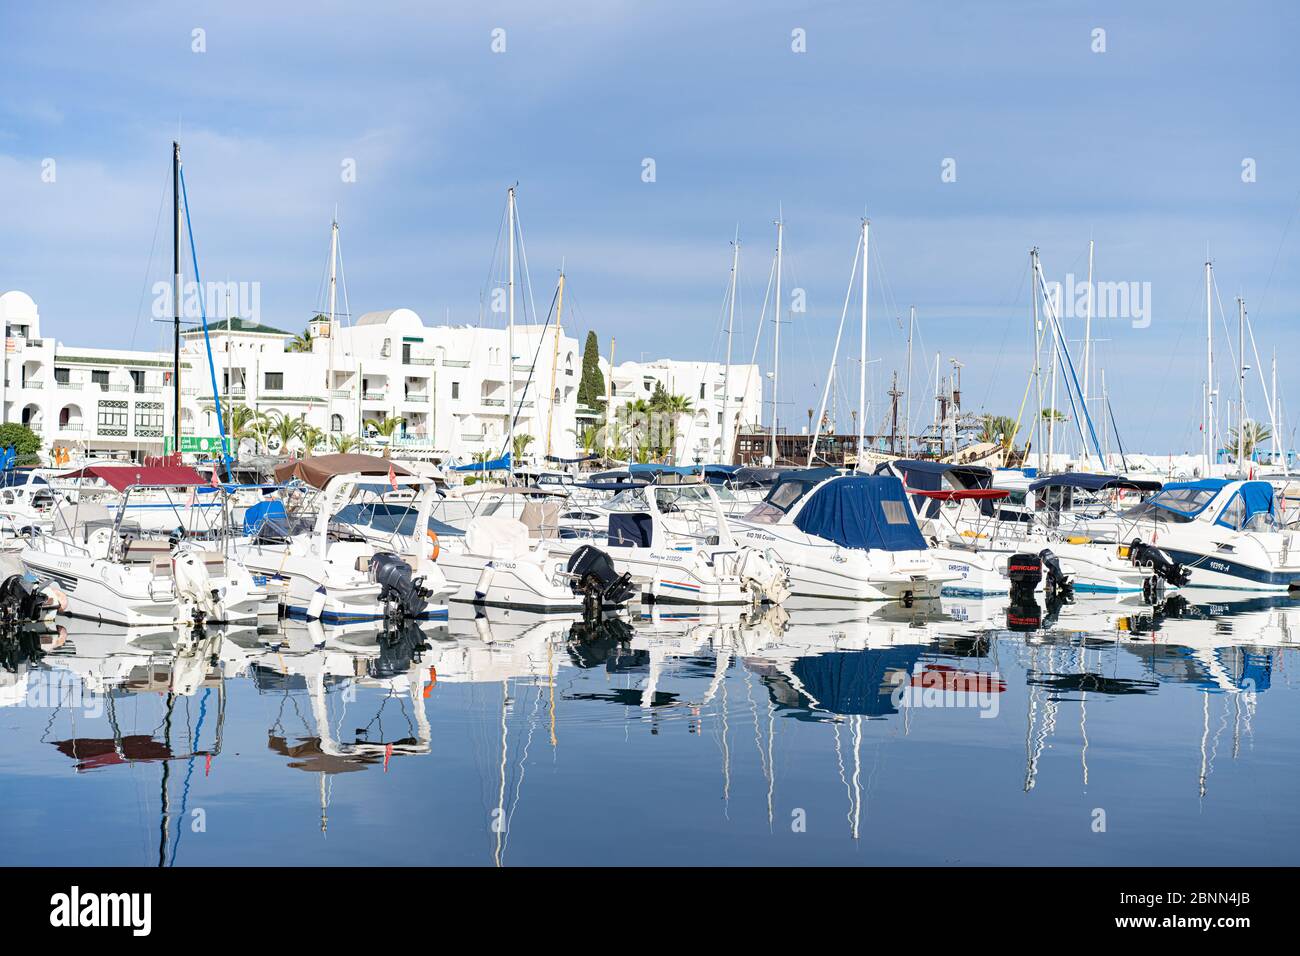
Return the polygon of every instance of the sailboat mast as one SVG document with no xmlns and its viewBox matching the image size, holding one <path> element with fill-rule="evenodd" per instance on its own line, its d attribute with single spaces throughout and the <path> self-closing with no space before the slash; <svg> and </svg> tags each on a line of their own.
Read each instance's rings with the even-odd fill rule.
<svg viewBox="0 0 1300 956">
<path fill-rule="evenodd" d="M 604 445 L 604 452 L 606 459 L 610 457 L 612 433 L 612 420 L 613 413 L 612 402 L 614 387 L 614 378 L 616 339 L 611 336 L 609 367 L 610 372 L 606 380 L 605 432 Z"/>
<path fill-rule="evenodd" d="M 327 369 L 327 427 L 332 429 L 333 422 L 334 380 L 334 350 L 337 333 L 336 324 L 336 289 L 338 241 L 338 224 L 336 215 L 332 220 L 331 231 L 330 264 L 328 300 L 329 314 L 329 335 Z"/>
<path fill-rule="evenodd" d="M 514 328 L 515 294 L 514 282 L 515 266 L 515 233 L 516 229 L 515 186 L 508 188 L 508 218 L 509 222 L 508 237 L 508 290 L 507 377 L 508 397 L 506 402 L 507 416 L 507 434 L 506 451 L 510 456 L 510 467 L 507 471 L 507 484 L 511 483 L 515 463 L 513 459 L 513 449 L 515 410 L 514 371 Z"/>
<path fill-rule="evenodd" d="M 1205 287 L 1207 334 L 1206 418 L 1203 426 L 1206 454 L 1206 477 L 1210 475 L 1217 452 L 1214 375 L 1212 308 L 1212 265 L 1208 258 L 1205 264 Z"/>
<path fill-rule="evenodd" d="M 732 357 L 732 344 L 736 298 L 738 270 L 739 242 L 737 229 L 733 242 L 733 258 L 729 297 L 729 308 L 726 341 L 721 422 L 722 421 L 721 464 L 730 464 L 732 459 L 730 448 L 730 435 L 731 431 L 729 415 L 730 372 Z"/>
<path fill-rule="evenodd" d="M 907 352 L 906 391 L 906 401 L 903 449 L 903 457 L 909 457 L 910 453 L 911 390 L 912 378 L 912 357 L 913 335 L 915 316 L 915 306 L 910 306 L 909 319 Z"/>
<path fill-rule="evenodd" d="M 1238 467 L 1243 477 L 1246 473 L 1245 456 L 1245 435 L 1246 419 L 1245 396 L 1245 375 L 1246 369 L 1244 348 L 1245 336 L 1245 313 L 1244 298 L 1237 297 L 1239 316 L 1239 347 L 1238 352 L 1239 360 L 1238 431 L 1237 454 Z"/>
<path fill-rule="evenodd" d="M 550 390 L 550 396 L 547 427 L 546 452 L 548 456 L 552 455 L 552 439 L 555 408 L 555 398 L 557 375 L 558 355 L 562 330 L 562 315 L 565 275 L 562 267 L 558 282 L 556 327 L 554 333 L 553 349 Z"/>
<path fill-rule="evenodd" d="M 1042 391 L 1040 371 L 1041 327 L 1039 312 L 1039 302 L 1040 288 L 1038 282 L 1038 251 L 1036 247 L 1030 251 L 1031 260 L 1032 308 L 1034 352 L 1032 376 L 1035 384 L 1036 406 L 1034 432 L 1035 453 L 1041 464 L 1042 454 Z"/>
<path fill-rule="evenodd" d="M 776 282 L 775 324 L 773 354 L 773 375 L 771 433 L 770 443 L 772 465 L 776 466 L 778 461 L 777 448 L 777 401 L 779 381 L 779 353 L 782 295 L 781 286 L 783 246 L 783 219 L 779 216 L 777 221 Z"/>
<path fill-rule="evenodd" d="M 173 366 L 173 400 L 174 410 L 173 432 L 174 438 L 173 451 L 178 461 L 181 453 L 181 384 L 180 380 L 181 316 L 182 301 L 180 247 L 180 225 L 181 209 L 180 186 L 180 144 L 174 141 L 172 162 L 173 184 L 173 292 L 174 309 L 173 320 L 174 343 Z"/>
<path fill-rule="evenodd" d="M 863 217 L 862 224 L 863 265 L 861 279 L 860 369 L 858 416 L 857 455 L 856 471 L 862 471 L 865 450 L 866 420 L 866 392 L 868 336 L 868 308 L 869 220 Z"/>
<path fill-rule="evenodd" d="M 1094 299 L 1093 284 L 1094 241 L 1090 239 L 1089 244 L 1088 264 L 1087 309 L 1085 320 L 1085 332 L 1083 362 L 1082 399 L 1083 406 L 1086 411 L 1089 393 L 1091 338 L 1091 326 L 1093 314 L 1093 303 Z"/>
</svg>

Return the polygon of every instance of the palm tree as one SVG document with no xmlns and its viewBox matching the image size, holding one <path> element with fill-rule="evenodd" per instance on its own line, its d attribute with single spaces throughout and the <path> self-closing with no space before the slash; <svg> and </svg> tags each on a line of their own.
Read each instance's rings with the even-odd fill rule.
<svg viewBox="0 0 1300 956">
<path fill-rule="evenodd" d="M 282 454 L 287 454 L 291 443 L 301 436 L 305 418 L 296 418 L 280 413 L 271 413 L 275 416 L 270 421 L 269 436 L 277 438 L 279 442 L 279 449 Z"/>
<path fill-rule="evenodd" d="M 310 352 L 312 349 L 312 337 L 309 325 L 301 334 L 293 336 L 286 348 L 286 352 Z"/>
<path fill-rule="evenodd" d="M 358 437 L 339 433 L 330 435 L 329 444 L 333 451 L 337 453 L 342 454 L 349 452 L 357 446 L 359 442 Z"/>
<path fill-rule="evenodd" d="M 982 415 L 981 429 L 978 441 L 1002 445 L 1004 453 L 1008 454 L 1013 450 L 1017 429 L 1017 422 L 1008 416 Z"/>
<path fill-rule="evenodd" d="M 514 435 L 512 446 L 512 465 L 516 464 L 524 455 L 528 446 L 534 441 L 534 437 L 528 433 Z"/>
<path fill-rule="evenodd" d="M 364 421 L 364 427 L 370 430 L 375 434 L 390 439 L 405 424 L 405 418 L 401 416 L 391 417 L 386 415 L 382 418 Z M 383 457 L 390 457 L 391 449 L 391 441 L 385 445 Z"/>
<path fill-rule="evenodd" d="M 307 423 L 304 416 L 303 423 L 300 430 L 300 435 L 304 448 L 304 457 L 308 457 L 319 447 L 325 443 L 326 437 L 325 431 Z"/>
<path fill-rule="evenodd" d="M 1247 418 L 1241 425 L 1241 435 L 1244 439 L 1244 455 L 1247 460 L 1252 457 L 1257 447 L 1265 441 L 1272 437 L 1270 428 L 1263 424 Z M 1234 427 L 1229 429 L 1229 448 L 1234 451 L 1238 448 L 1239 438 L 1239 429 Z"/>
<path fill-rule="evenodd" d="M 1060 422 L 1064 421 L 1068 418 L 1064 413 L 1053 408 L 1043 408 L 1041 411 L 1041 417 L 1043 422 L 1049 422 L 1053 421 Z"/>
</svg>

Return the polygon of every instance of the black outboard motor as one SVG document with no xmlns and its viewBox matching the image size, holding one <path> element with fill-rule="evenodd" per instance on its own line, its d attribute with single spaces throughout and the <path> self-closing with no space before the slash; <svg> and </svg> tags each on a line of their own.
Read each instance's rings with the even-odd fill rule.
<svg viewBox="0 0 1300 956">
<path fill-rule="evenodd" d="M 48 597 L 38 585 L 31 583 L 22 575 L 12 575 L 0 584 L 0 625 L 8 628 L 38 620 L 44 616 Z"/>
<path fill-rule="evenodd" d="M 1027 633 L 1036 631 L 1042 626 L 1042 611 L 1031 590 L 1017 592 L 1013 590 L 1013 598 L 1006 611 L 1006 618 L 1007 630 L 1016 633 Z"/>
<path fill-rule="evenodd" d="M 1027 553 L 1016 553 L 1009 558 L 1007 571 L 1012 595 L 1012 605 L 1022 604 L 1033 600 L 1033 595 L 1043 576 L 1042 562 L 1038 555 Z"/>
<path fill-rule="evenodd" d="M 1190 579 L 1190 570 L 1180 563 L 1173 561 L 1166 551 L 1134 538 L 1129 547 L 1130 558 L 1134 566 L 1150 568 L 1156 578 L 1176 587 L 1186 586 Z"/>
<path fill-rule="evenodd" d="M 410 565 L 397 554 L 390 552 L 375 552 L 370 563 L 371 579 L 381 586 L 380 599 L 385 606 L 385 618 L 415 618 L 424 612 L 432 591 L 423 586 L 423 577 L 415 578 Z"/>
<path fill-rule="evenodd" d="M 1045 590 L 1048 596 L 1059 595 L 1068 603 L 1073 591 L 1073 585 L 1068 575 L 1064 572 L 1056 555 L 1049 549 L 1045 549 L 1039 554 L 1046 577 L 1046 585 Z"/>
<path fill-rule="evenodd" d="M 604 605 L 622 605 L 634 596 L 636 589 L 632 584 L 630 574 L 617 574 L 613 562 L 606 553 L 591 545 L 583 545 L 572 554 L 565 569 L 573 578 L 571 586 L 575 594 L 582 595 L 584 602 L 584 610 L 588 615 L 598 613 Z"/>
</svg>

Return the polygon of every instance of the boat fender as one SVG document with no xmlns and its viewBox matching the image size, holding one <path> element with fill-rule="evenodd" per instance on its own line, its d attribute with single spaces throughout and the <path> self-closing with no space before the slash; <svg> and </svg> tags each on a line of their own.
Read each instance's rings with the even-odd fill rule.
<svg viewBox="0 0 1300 956">
<path fill-rule="evenodd" d="M 309 603 L 306 614 L 308 621 L 319 620 L 323 611 L 326 600 L 326 592 L 324 586 L 319 586 L 314 593 Z"/>
<path fill-rule="evenodd" d="M 485 565 L 481 573 L 475 588 L 475 599 L 482 600 L 486 598 L 495 577 L 495 568 L 493 562 L 489 561 Z"/>
</svg>

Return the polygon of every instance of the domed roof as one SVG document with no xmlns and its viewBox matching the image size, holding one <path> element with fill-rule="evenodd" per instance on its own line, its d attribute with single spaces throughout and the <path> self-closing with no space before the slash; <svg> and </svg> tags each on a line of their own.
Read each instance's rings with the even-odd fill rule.
<svg viewBox="0 0 1300 956">
<path fill-rule="evenodd" d="M 356 327 L 377 326 L 386 326 L 392 328 L 396 331 L 414 331 L 423 328 L 422 320 L 413 310 L 404 308 L 371 312 L 361 315 L 356 322 Z"/>
<path fill-rule="evenodd" d="M 38 317 L 37 307 L 33 299 L 19 289 L 0 294 L 0 322 L 27 324 L 35 322 Z"/>
</svg>

